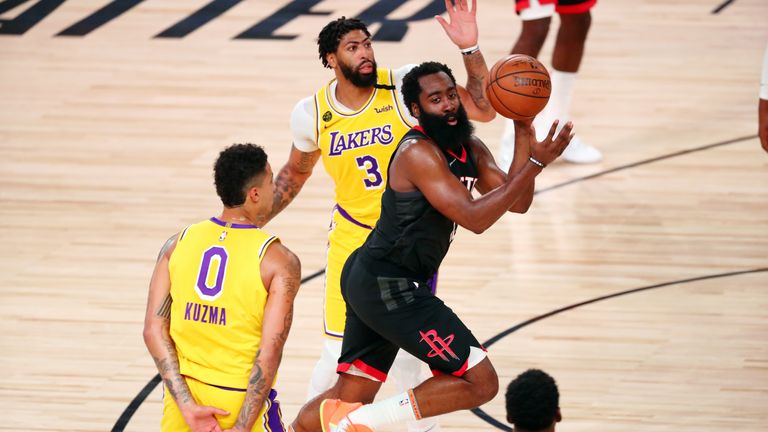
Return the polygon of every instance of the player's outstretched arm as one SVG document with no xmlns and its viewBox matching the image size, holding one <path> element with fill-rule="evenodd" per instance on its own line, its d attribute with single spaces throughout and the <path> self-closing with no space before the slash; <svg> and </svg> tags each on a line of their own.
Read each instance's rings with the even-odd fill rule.
<svg viewBox="0 0 768 432">
<path fill-rule="evenodd" d="M 268 299 L 264 310 L 261 343 L 256 355 L 250 377 L 245 398 L 234 427 L 224 432 L 250 432 L 257 419 L 258 414 L 268 396 L 280 363 L 284 345 L 289 333 L 293 316 L 293 303 L 300 284 L 300 261 L 293 253 L 280 243 L 274 242 L 268 248 L 261 265 L 262 280 L 268 291 Z"/>
<path fill-rule="evenodd" d="M 179 370 L 179 364 L 175 345 L 169 334 L 172 299 L 170 293 L 170 276 L 168 265 L 171 254 L 175 247 L 178 233 L 167 241 L 161 250 L 150 283 L 143 335 L 145 343 L 158 369 L 160 375 L 166 387 L 178 406 L 186 422 L 193 432 L 211 431 L 222 432 L 214 414 L 225 416 L 230 413 L 217 408 L 197 405 L 188 387 Z"/>
<path fill-rule="evenodd" d="M 313 152 L 304 152 L 292 146 L 288 161 L 279 171 L 275 180 L 275 191 L 272 211 L 261 219 L 257 221 L 257 225 L 262 227 L 284 209 L 295 197 L 300 191 L 307 180 L 311 175 L 314 167 L 320 157 L 320 149 Z"/>
<path fill-rule="evenodd" d="M 477 1 L 473 0 L 471 8 L 465 0 L 455 0 L 455 5 L 449 0 L 445 0 L 446 8 L 449 16 L 447 20 L 440 16 L 435 17 L 453 43 L 461 50 L 464 63 L 468 76 L 466 87 L 458 86 L 458 91 L 469 117 L 478 121 L 487 122 L 495 118 L 496 113 L 487 98 L 486 89 L 489 79 L 489 71 L 483 55 L 478 46 L 478 28 L 476 19 Z"/>
</svg>

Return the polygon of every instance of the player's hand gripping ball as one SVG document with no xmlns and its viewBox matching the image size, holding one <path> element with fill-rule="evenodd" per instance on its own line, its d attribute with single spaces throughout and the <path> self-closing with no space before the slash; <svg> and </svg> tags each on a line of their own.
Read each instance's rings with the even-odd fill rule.
<svg viewBox="0 0 768 432">
<path fill-rule="evenodd" d="M 521 120 L 533 118 L 545 107 L 549 99 L 551 91 L 551 82 L 549 74 L 545 67 L 535 58 L 521 54 L 512 54 L 499 60 L 491 69 L 487 92 L 490 103 L 499 114 L 507 118 Z"/>
</svg>

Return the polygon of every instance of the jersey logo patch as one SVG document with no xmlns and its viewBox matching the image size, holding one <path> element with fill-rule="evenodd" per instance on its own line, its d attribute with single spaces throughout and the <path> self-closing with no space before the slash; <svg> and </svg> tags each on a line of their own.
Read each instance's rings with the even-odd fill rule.
<svg viewBox="0 0 768 432">
<path fill-rule="evenodd" d="M 323 114 L 322 119 L 325 122 L 329 122 L 333 117 L 332 113 L 329 111 L 327 111 Z"/>
<path fill-rule="evenodd" d="M 394 109 L 394 107 L 390 104 L 379 108 L 374 107 L 375 112 L 379 114 L 388 112 Z"/>
</svg>

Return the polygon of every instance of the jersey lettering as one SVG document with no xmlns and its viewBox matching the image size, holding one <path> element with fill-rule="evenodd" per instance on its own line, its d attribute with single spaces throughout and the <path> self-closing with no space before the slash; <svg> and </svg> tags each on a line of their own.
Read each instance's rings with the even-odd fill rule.
<svg viewBox="0 0 768 432">
<path fill-rule="evenodd" d="M 381 127 L 374 127 L 360 131 L 350 132 L 345 134 L 338 131 L 330 131 L 330 147 L 329 156 L 335 156 L 341 155 L 344 151 L 351 150 L 377 144 L 387 145 L 392 143 L 394 139 L 392 132 L 392 124 L 387 124 Z"/>
</svg>

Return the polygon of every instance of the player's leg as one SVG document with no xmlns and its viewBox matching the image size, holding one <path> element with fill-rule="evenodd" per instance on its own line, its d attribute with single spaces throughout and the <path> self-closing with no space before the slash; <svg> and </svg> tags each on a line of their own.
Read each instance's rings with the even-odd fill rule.
<svg viewBox="0 0 768 432">
<path fill-rule="evenodd" d="M 332 220 L 328 243 L 323 318 L 323 332 L 325 339 L 320 357 L 313 370 L 307 392 L 307 400 L 311 399 L 328 389 L 336 382 L 338 376 L 336 370 L 341 350 L 341 342 L 344 332 L 346 306 L 340 290 L 340 277 L 343 266 L 350 254 L 363 243 L 370 231 L 346 220 L 340 213 L 335 211 L 332 216 Z"/>
<path fill-rule="evenodd" d="M 422 361 L 406 351 L 399 350 L 389 374 L 399 394 L 406 392 L 410 389 L 415 388 L 423 382 L 432 377 Z M 440 430 L 437 416 L 414 421 L 408 421 L 406 424 L 408 432 L 436 432 Z"/>
<path fill-rule="evenodd" d="M 495 371 L 478 341 L 455 314 L 439 299 L 430 293 L 425 284 L 407 278 L 379 277 L 379 296 L 382 300 L 377 304 L 370 299 L 366 304 L 369 312 L 360 318 L 378 333 L 427 363 L 437 376 L 429 379 L 411 391 L 393 398 L 364 406 L 349 413 L 347 422 L 373 429 L 411 417 L 422 418 L 479 406 L 494 397 L 498 390 L 498 380 Z"/>
<path fill-rule="evenodd" d="M 517 40 L 513 46 L 510 54 L 523 54 L 537 58 L 548 34 L 551 22 L 551 18 L 555 10 L 555 0 L 516 0 L 516 11 L 522 21 L 522 28 Z M 507 120 L 501 142 L 501 152 L 498 159 L 500 168 L 505 171 L 509 168 L 514 156 L 514 124 L 513 120 Z"/>
<path fill-rule="evenodd" d="M 560 18 L 560 24 L 554 49 L 550 74 L 552 82 L 552 90 L 549 102 L 545 111 L 533 122 L 540 136 L 543 132 L 538 129 L 546 129 L 545 125 L 550 124 L 555 119 L 560 119 L 562 126 L 570 119 L 571 100 L 578 71 L 583 58 L 587 36 L 591 23 L 591 15 L 590 11 L 596 0 L 560 0 L 556 9 Z M 602 160 L 602 154 L 595 148 L 586 144 L 576 135 L 561 157 L 567 161 L 577 163 L 593 163 Z"/>
</svg>

